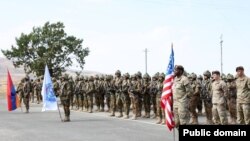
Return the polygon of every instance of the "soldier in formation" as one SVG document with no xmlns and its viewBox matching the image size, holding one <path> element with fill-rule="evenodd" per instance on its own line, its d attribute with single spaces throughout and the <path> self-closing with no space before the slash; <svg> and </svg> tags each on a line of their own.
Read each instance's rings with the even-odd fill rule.
<svg viewBox="0 0 250 141">
<path fill-rule="evenodd" d="M 157 73 L 151 77 L 147 73 L 143 75 L 139 72 L 131 75 L 127 73 L 122 74 L 120 70 L 116 70 L 114 77 L 112 75 L 78 76 L 74 79 L 66 74 L 62 76 L 60 81 L 55 78 L 52 79 L 55 95 L 60 97 L 65 115 L 64 122 L 70 121 L 70 107 L 75 110 L 86 111 L 92 113 L 95 106 L 96 112 L 104 112 L 105 110 L 113 117 L 117 116 L 119 118 L 123 117 L 127 120 L 131 115 L 134 120 L 141 118 L 157 118 L 157 124 L 165 124 L 165 113 L 161 106 L 161 99 L 163 84 L 165 77 L 164 73 Z M 220 77 L 220 71 L 213 71 L 212 75 L 208 70 L 203 73 L 203 78 L 200 74 L 198 77 L 195 73 L 188 74 L 181 65 L 176 65 L 174 72 L 174 80 L 172 89 L 173 95 L 173 108 L 175 124 L 178 129 L 178 125 L 191 124 L 199 124 L 198 119 L 203 110 L 206 117 L 206 124 L 228 124 L 227 113 L 229 113 L 230 120 L 229 124 L 245 124 L 249 125 L 250 119 L 249 111 L 250 107 L 250 98 L 249 94 L 250 80 L 244 73 L 244 68 L 240 66 L 236 68 L 236 78 L 231 74 L 226 75 L 222 74 Z M 43 76 L 36 78 L 32 84 L 30 79 L 27 75 L 17 86 L 17 91 L 21 101 L 25 104 L 26 112 L 29 113 L 29 105 L 30 95 L 32 103 L 35 97 L 38 104 L 40 103 L 42 99 L 41 95 Z"/>
</svg>

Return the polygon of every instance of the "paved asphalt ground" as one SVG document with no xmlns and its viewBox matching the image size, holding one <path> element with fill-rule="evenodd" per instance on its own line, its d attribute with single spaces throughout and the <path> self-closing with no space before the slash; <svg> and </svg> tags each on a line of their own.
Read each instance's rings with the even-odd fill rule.
<svg viewBox="0 0 250 141">
<path fill-rule="evenodd" d="M 121 119 L 114 117 L 109 117 L 107 113 L 104 112 L 100 113 L 92 113 L 73 111 L 71 113 L 71 122 L 63 123 L 60 121 L 60 117 L 57 111 L 49 111 L 41 112 L 42 104 L 31 104 L 30 113 L 28 114 L 23 113 L 20 109 L 10 112 L 7 111 L 5 99 L 0 99 L 0 141 L 173 141 L 173 133 L 168 130 L 165 125 L 159 125 L 155 124 L 156 119 L 140 119 L 136 120 L 126 119 Z M 62 117 L 64 113 L 61 108 Z M 177 130 L 176 132 L 176 140 L 177 138 Z"/>
</svg>

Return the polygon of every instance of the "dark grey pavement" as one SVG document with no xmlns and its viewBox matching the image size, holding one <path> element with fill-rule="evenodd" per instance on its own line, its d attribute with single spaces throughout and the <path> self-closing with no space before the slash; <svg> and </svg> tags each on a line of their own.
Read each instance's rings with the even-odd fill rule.
<svg viewBox="0 0 250 141">
<path fill-rule="evenodd" d="M 31 108 L 29 114 L 22 113 L 20 109 L 12 112 L 8 112 L 6 106 L 6 100 L 2 99 L 0 101 L 0 141 L 169 141 L 173 140 L 173 132 L 169 132 L 165 125 L 158 125 L 154 124 L 155 119 L 140 119 L 135 121 L 130 119 L 127 120 L 110 117 L 109 118 L 108 113 L 91 113 L 72 111 L 71 114 L 71 118 L 72 122 L 65 123 L 61 123 L 59 115 L 57 111 L 49 111 L 41 112 L 42 106 L 41 104 L 31 104 Z M 63 116 L 63 112 L 61 109 L 62 114 Z"/>
</svg>

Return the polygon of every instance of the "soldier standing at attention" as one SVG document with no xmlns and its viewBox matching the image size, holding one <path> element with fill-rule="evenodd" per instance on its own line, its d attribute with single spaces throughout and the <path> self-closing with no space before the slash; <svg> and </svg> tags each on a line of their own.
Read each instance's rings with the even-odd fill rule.
<svg viewBox="0 0 250 141">
<path fill-rule="evenodd" d="M 211 91 L 211 86 L 212 80 L 209 78 L 211 78 L 211 74 L 208 70 L 203 73 L 204 79 L 202 82 L 202 88 L 200 97 L 202 100 L 204 104 L 205 112 L 207 121 L 205 122 L 209 125 L 213 124 L 212 119 L 212 104 L 211 93 L 210 95 Z"/>
<path fill-rule="evenodd" d="M 116 92 L 116 102 L 117 110 L 119 111 L 119 115 L 116 117 L 120 118 L 123 117 L 123 113 L 122 112 L 123 107 L 122 96 L 121 97 L 122 91 L 122 79 L 120 70 L 117 70 L 115 74 L 114 84 Z"/>
<path fill-rule="evenodd" d="M 93 99 L 95 91 L 94 78 L 95 77 L 91 76 L 89 77 L 89 81 L 86 86 L 86 93 L 88 105 L 88 112 L 91 113 L 93 112 Z"/>
<path fill-rule="evenodd" d="M 236 85 L 234 77 L 232 74 L 228 74 L 227 77 L 227 81 L 226 85 L 227 83 L 228 93 L 228 97 L 227 102 L 229 110 L 230 118 L 230 123 L 232 124 L 236 124 L 236 118 L 237 120 L 236 113 Z"/>
<path fill-rule="evenodd" d="M 64 111 L 65 115 L 65 117 L 63 121 L 65 122 L 69 122 L 70 120 L 70 99 L 72 92 L 70 91 L 71 89 L 70 85 L 68 81 L 68 76 L 65 74 L 66 75 L 62 76 L 62 82 L 61 86 L 60 99 L 63 106 Z"/>
<path fill-rule="evenodd" d="M 24 77 L 22 80 L 21 78 L 21 82 L 18 84 L 17 88 L 17 92 L 19 96 L 20 104 L 22 103 L 24 97 L 23 86 L 25 81 Z"/>
<path fill-rule="evenodd" d="M 23 102 L 24 100 L 24 106 L 25 104 L 26 109 L 25 113 L 29 113 L 29 102 L 31 90 L 31 83 L 28 75 L 26 75 L 25 80 L 24 86 L 23 87 L 24 97 Z"/>
<path fill-rule="evenodd" d="M 222 80 L 220 78 L 220 72 L 218 71 L 213 71 L 212 74 L 214 81 L 212 83 L 212 102 L 213 106 L 212 107 L 212 112 L 214 124 L 220 125 L 224 125 L 228 124 L 227 114 L 226 105 L 226 97 L 228 96 L 227 93 L 228 92 L 227 89 L 226 83 Z"/>
<path fill-rule="evenodd" d="M 201 90 L 201 85 L 197 79 L 197 78 L 196 74 L 192 73 L 191 76 L 190 80 L 189 78 L 193 92 L 193 96 L 190 98 L 189 107 L 191 114 L 191 124 L 198 124 L 198 115 L 196 111 L 197 106 L 200 98 L 199 99 Z"/>
<path fill-rule="evenodd" d="M 240 66 L 236 68 L 237 76 L 236 82 L 237 96 L 237 120 L 238 124 L 243 124 L 250 125 L 250 80 L 244 73 L 244 68 L 241 66 Z"/>
<path fill-rule="evenodd" d="M 157 90 L 156 99 L 157 108 L 158 122 L 157 120 L 156 124 L 164 124 L 165 122 L 165 113 L 163 108 L 162 110 L 161 103 L 161 98 L 163 87 L 163 82 L 165 78 L 165 74 L 163 73 L 161 73 L 158 78 L 157 86 Z"/>
<path fill-rule="evenodd" d="M 142 117 L 146 118 L 150 118 L 151 105 L 150 100 L 150 82 L 151 78 L 147 72 L 145 75 L 144 73 L 143 80 L 143 88 L 142 92 L 144 105 L 145 111 L 145 115 Z"/>
<path fill-rule="evenodd" d="M 180 65 L 176 65 L 175 67 L 174 74 L 175 76 L 173 84 L 173 106 L 174 116 L 175 126 L 178 130 L 180 124 L 181 125 L 186 125 L 189 123 L 190 119 L 190 114 L 188 108 L 189 98 L 192 97 L 193 90 L 192 89 L 189 81 L 187 77 L 183 75 L 184 69 L 184 67 Z"/>
</svg>

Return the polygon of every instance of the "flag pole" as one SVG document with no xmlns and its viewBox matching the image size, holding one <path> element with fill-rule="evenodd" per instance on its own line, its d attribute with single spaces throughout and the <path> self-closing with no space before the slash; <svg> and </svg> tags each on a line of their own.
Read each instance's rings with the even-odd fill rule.
<svg viewBox="0 0 250 141">
<path fill-rule="evenodd" d="M 173 140 L 175 141 L 175 127 L 173 130 Z"/>
<path fill-rule="evenodd" d="M 59 114 L 61 121 L 62 123 L 63 121 L 60 110 L 59 105 L 57 100 L 57 105 Z"/>
</svg>

